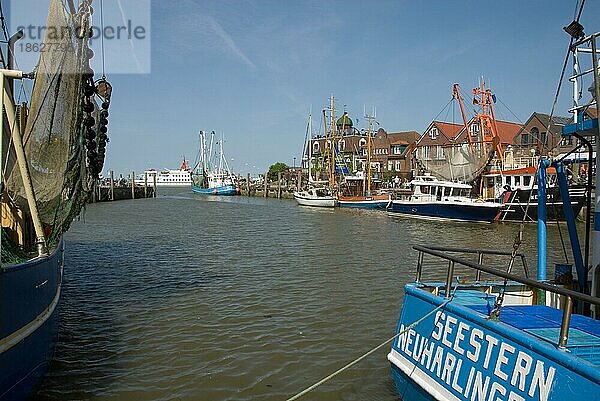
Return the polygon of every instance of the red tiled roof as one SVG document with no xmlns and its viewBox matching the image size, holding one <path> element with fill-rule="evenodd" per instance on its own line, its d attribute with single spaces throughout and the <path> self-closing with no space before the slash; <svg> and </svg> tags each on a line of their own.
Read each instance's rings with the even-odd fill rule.
<svg viewBox="0 0 600 401">
<path fill-rule="evenodd" d="M 435 121 L 434 123 L 438 128 L 440 130 L 445 134 L 448 139 L 454 139 L 459 133 L 463 127 L 463 125 L 462 124 L 458 124 L 443 122 Z"/>
<path fill-rule="evenodd" d="M 503 143 L 512 144 L 515 136 L 521 129 L 524 126 L 521 124 L 497 120 L 498 135 L 500 138 L 500 142 Z"/>
</svg>

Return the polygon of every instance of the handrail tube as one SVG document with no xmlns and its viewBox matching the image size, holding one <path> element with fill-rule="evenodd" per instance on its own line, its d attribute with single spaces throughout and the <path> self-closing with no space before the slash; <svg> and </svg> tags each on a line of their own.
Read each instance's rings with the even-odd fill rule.
<svg viewBox="0 0 600 401">
<path fill-rule="evenodd" d="M 525 255 L 517 253 L 516 255 L 521 257 L 521 259 L 526 278 L 529 278 L 529 273 L 528 264 L 527 264 Z"/>
<path fill-rule="evenodd" d="M 483 254 L 482 252 L 478 252 L 478 264 L 481 265 L 483 264 Z M 476 277 L 476 282 L 479 282 L 481 279 L 481 271 L 479 270 L 477 270 Z"/>
<path fill-rule="evenodd" d="M 581 293 L 553 285 L 522 277 L 511 273 L 507 273 L 501 270 L 487 266 L 478 264 L 462 258 L 447 254 L 431 248 L 419 245 L 414 245 L 413 249 L 430 255 L 435 256 L 481 271 L 535 288 L 552 292 L 557 294 L 566 296 L 586 302 L 593 305 L 600 306 L 600 298 Z"/>
<path fill-rule="evenodd" d="M 546 169 L 549 165 L 549 161 L 546 159 L 540 159 L 537 175 L 538 181 L 538 188 L 537 192 L 538 198 L 538 207 L 537 211 L 538 219 L 538 256 L 537 279 L 539 281 L 546 281 L 547 277 L 546 270 L 547 256 L 547 213 L 546 204 L 547 200 L 546 181 Z"/>
<path fill-rule="evenodd" d="M 417 266 L 416 282 L 418 283 L 421 281 L 421 277 L 423 261 L 423 256 L 424 256 L 423 252 L 419 252 L 419 254 Z"/>
<path fill-rule="evenodd" d="M 579 292 L 586 293 L 587 279 L 587 266 L 584 265 L 583 257 L 581 252 L 579 239 L 575 222 L 575 218 L 568 189 L 568 185 L 565 171 L 565 167 L 563 163 L 556 163 L 555 166 L 562 200 L 564 213 L 568 228 L 570 242 L 577 272 Z"/>
<path fill-rule="evenodd" d="M 454 274 L 454 267 L 455 263 L 453 261 L 449 261 L 449 265 L 448 267 L 446 285 L 445 292 L 445 296 L 446 298 L 450 298 L 450 294 L 452 286 L 452 282 Z"/>
<path fill-rule="evenodd" d="M 593 187 L 593 177 L 592 173 L 593 167 L 593 147 L 590 142 L 583 136 L 577 133 L 572 134 L 588 147 L 587 181 L 586 190 L 586 228 L 585 233 L 584 264 L 586 271 L 589 270 L 590 264 L 589 262 L 590 250 L 591 216 L 591 195 Z"/>
<path fill-rule="evenodd" d="M 566 348 L 568 339 L 568 334 L 570 323 L 572 311 L 572 306 L 573 302 L 571 297 L 567 296 L 564 303 L 562 320 L 561 325 L 559 337 L 559 342 L 558 346 L 561 348 Z"/>
<path fill-rule="evenodd" d="M 504 251 L 492 249 L 477 249 L 471 248 L 449 247 L 432 245 L 427 247 L 427 249 L 436 250 L 442 250 L 451 252 L 474 253 L 478 253 L 494 255 L 498 255 L 511 256 L 512 252 L 508 251 Z M 524 253 L 516 253 L 516 256 L 525 257 Z"/>
</svg>

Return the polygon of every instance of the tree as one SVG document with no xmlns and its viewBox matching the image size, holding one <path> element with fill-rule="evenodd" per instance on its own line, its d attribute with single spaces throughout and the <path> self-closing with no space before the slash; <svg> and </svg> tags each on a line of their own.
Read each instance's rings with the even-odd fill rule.
<svg viewBox="0 0 600 401">
<path fill-rule="evenodd" d="M 283 176 L 283 174 L 289 171 L 289 166 L 282 162 L 277 162 L 269 167 L 268 175 L 268 179 L 272 181 L 277 180 L 278 178 L 278 173 L 281 172 Z"/>
</svg>

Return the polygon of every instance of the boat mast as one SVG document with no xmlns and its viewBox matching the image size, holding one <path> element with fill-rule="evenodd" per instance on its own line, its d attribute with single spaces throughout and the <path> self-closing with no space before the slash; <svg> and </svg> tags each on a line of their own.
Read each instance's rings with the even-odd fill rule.
<svg viewBox="0 0 600 401">
<path fill-rule="evenodd" d="M 367 142 L 367 187 L 366 196 L 371 196 L 371 182 L 372 178 L 371 163 L 372 141 L 372 123 L 375 116 L 375 110 L 373 107 L 373 111 L 372 115 L 368 115 L 365 109 L 364 115 L 368 122 L 368 128 L 367 135 L 368 133 Z"/>
<path fill-rule="evenodd" d="M 307 145 L 308 143 L 308 183 L 312 182 L 311 170 L 312 156 L 312 119 L 311 112 L 309 112 L 309 120 L 308 131 L 309 129 Z"/>
<path fill-rule="evenodd" d="M 206 174 L 206 170 L 207 166 L 206 161 L 206 148 L 205 133 L 202 131 L 200 131 L 200 150 L 201 154 L 200 154 L 202 166 L 202 173 L 204 177 Z"/>
<path fill-rule="evenodd" d="M 220 152 L 219 159 L 219 164 L 218 173 L 220 174 L 224 174 L 223 169 L 223 158 L 224 160 L 223 151 L 223 143 L 224 137 L 222 132 L 221 139 L 219 142 L 220 147 L 219 152 Z"/>
<path fill-rule="evenodd" d="M 462 97 L 460 94 L 459 86 L 458 83 L 454 83 L 453 88 L 453 98 L 457 98 L 461 112 L 462 117 L 466 132 L 467 137 L 472 154 L 475 158 L 475 152 L 472 140 L 471 134 L 466 116 L 465 110 Z"/>
<path fill-rule="evenodd" d="M 32 182 L 24 150 L 22 135 L 11 93 L 10 86 L 5 78 L 22 79 L 26 76 L 22 71 L 1 69 L 0 72 L 0 101 L 4 109 L 11 131 L 11 135 L 18 165 L 34 227 L 38 256 L 43 256 L 48 254 L 46 238 L 38 210 L 36 196 Z M 4 124 L 3 117 L 3 113 L 0 117 L 0 126 Z M 2 137 L 4 133 L 0 130 L 0 142 L 4 141 Z M 3 151 L 0 148 L 0 157 Z M 0 196 L 3 197 L 3 190 Z M 4 166 L 0 166 L 0 171 L 3 167 Z"/>
<path fill-rule="evenodd" d="M 335 186 L 335 155 L 333 146 L 334 146 L 335 139 L 336 135 L 335 130 L 336 126 L 335 125 L 336 121 L 335 120 L 335 102 L 333 94 L 331 97 L 331 106 L 330 110 L 331 116 L 331 126 L 330 145 L 329 152 L 330 158 L 329 156 L 330 178 L 330 186 L 332 190 Z"/>
<path fill-rule="evenodd" d="M 480 123 L 482 144 L 486 145 L 490 144 L 490 151 L 495 151 L 502 164 L 504 162 L 503 153 L 498 133 L 493 104 L 495 98 L 490 89 L 486 89 L 483 76 L 481 79 L 480 87 L 473 89 L 474 101 L 473 103 L 481 107 L 481 112 L 477 116 Z"/>
<path fill-rule="evenodd" d="M 213 152 L 214 137 L 215 133 L 214 130 L 212 131 L 211 132 L 211 137 L 209 151 L 208 155 L 209 159 L 207 161 L 208 167 L 211 171 L 213 168 L 212 164 Z"/>
</svg>

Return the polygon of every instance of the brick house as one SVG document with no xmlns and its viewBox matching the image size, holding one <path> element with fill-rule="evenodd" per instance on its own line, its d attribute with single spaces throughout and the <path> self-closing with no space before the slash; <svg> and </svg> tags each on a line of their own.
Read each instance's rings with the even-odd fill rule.
<svg viewBox="0 0 600 401">
<path fill-rule="evenodd" d="M 453 146 L 455 138 L 459 135 L 463 125 L 459 124 L 437 121 L 432 121 L 427 128 L 424 133 L 415 145 L 415 152 L 417 167 L 420 170 L 426 169 L 426 164 L 430 162 L 442 161 L 446 159 L 444 148 Z"/>
<path fill-rule="evenodd" d="M 415 131 L 388 133 L 382 128 L 376 131 L 372 133 L 372 143 L 371 168 L 383 178 L 389 178 L 397 175 L 404 178 L 408 178 L 414 168 L 412 154 L 416 142 L 421 135 Z M 354 127 L 351 120 L 346 113 L 336 121 L 337 134 L 335 144 L 342 159 L 351 174 L 361 171 L 366 170 L 367 146 L 368 138 L 366 130 L 359 130 Z M 306 170 L 308 169 L 309 157 L 309 145 L 312 156 L 311 169 L 318 175 L 323 178 L 327 169 L 327 154 L 331 148 L 331 139 L 323 136 L 312 137 L 304 152 L 302 166 Z"/>
</svg>

